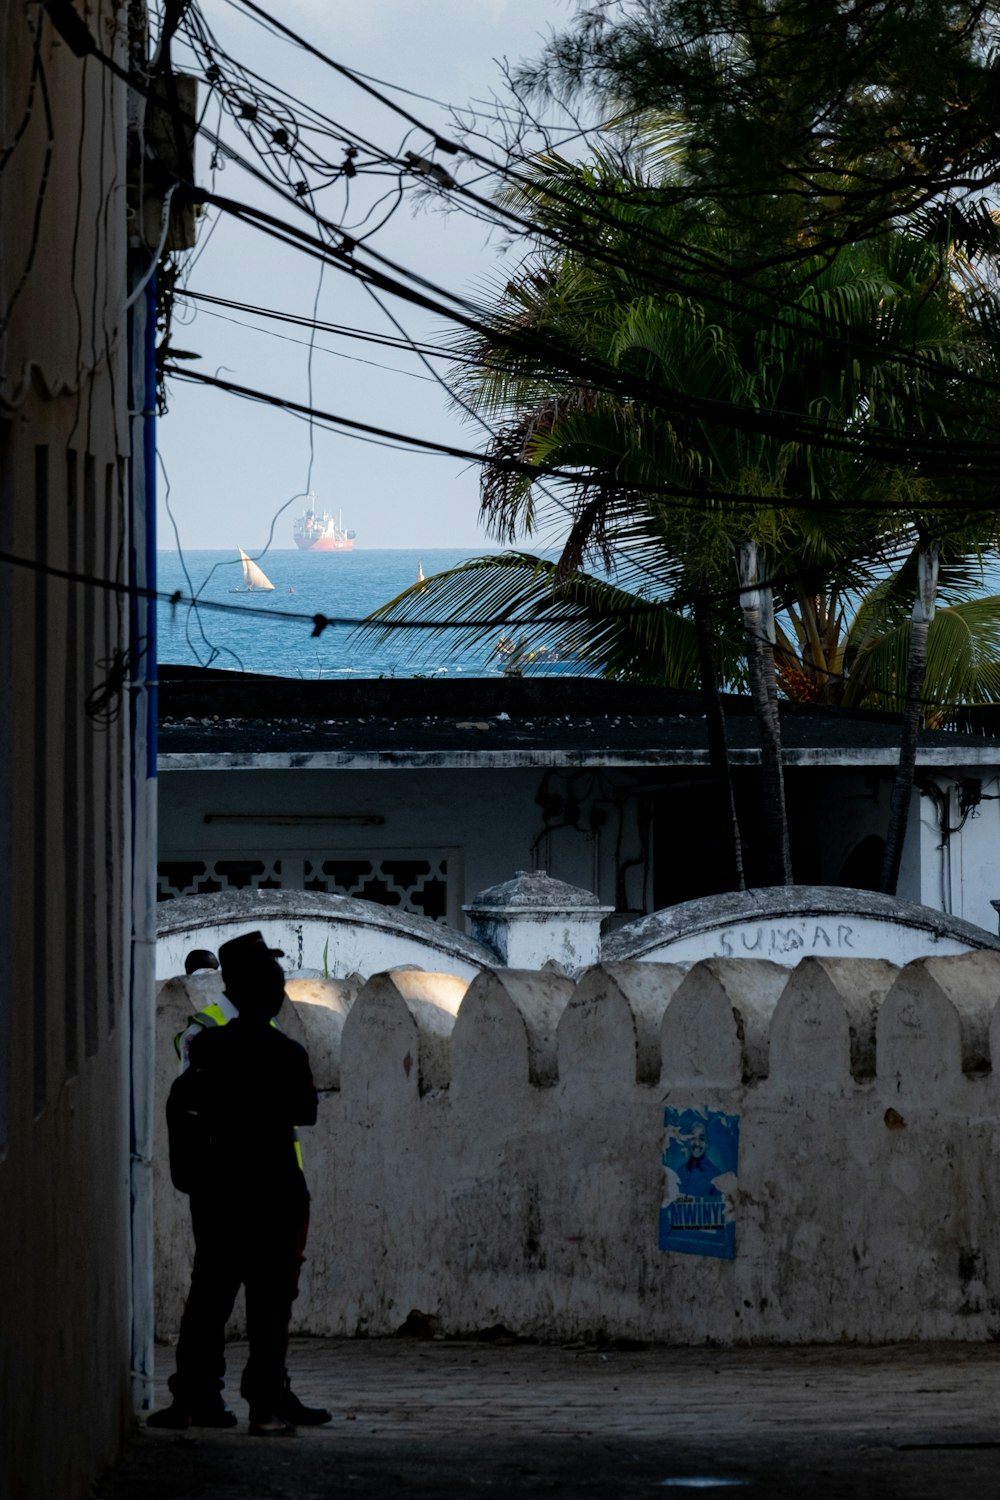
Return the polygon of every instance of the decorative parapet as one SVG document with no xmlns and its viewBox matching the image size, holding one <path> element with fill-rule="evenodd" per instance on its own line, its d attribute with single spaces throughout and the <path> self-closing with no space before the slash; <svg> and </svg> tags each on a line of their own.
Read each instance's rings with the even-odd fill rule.
<svg viewBox="0 0 1000 1500">
<path fill-rule="evenodd" d="M 375 976 L 355 994 L 352 981 L 293 980 L 281 1024 L 308 1042 L 323 1092 L 318 1126 L 302 1134 L 313 1221 L 295 1327 L 315 1334 L 392 1334 L 418 1311 L 446 1333 L 467 1334 L 502 1325 L 519 1335 L 543 1338 L 624 1337 L 675 1343 L 1000 1338 L 1000 1180 L 995 1170 L 995 1123 L 1000 1107 L 1000 953 L 986 948 L 960 955 L 921 958 L 899 969 L 883 959 L 804 958 L 794 969 L 768 962 L 714 958 L 688 967 L 642 961 L 592 966 L 576 983 L 553 971 L 485 970 L 472 980 L 405 968 Z M 659 1249 L 665 1104 L 675 1112 L 716 1110 L 740 1122 L 734 1259 L 711 1259 Z M 157 1146 L 157 1309 L 161 1336 L 176 1332 L 190 1265 L 186 1203 L 169 1187 L 162 1134 Z M 173 980 L 160 991 L 158 1122 L 171 1076 L 170 1035 L 210 981 Z"/>
<path fill-rule="evenodd" d="M 837 958 L 881 958 L 900 965 L 924 954 L 954 954 L 980 948 L 1000 952 L 1000 938 L 973 924 L 924 906 L 880 894 L 836 887 L 788 886 L 722 894 L 675 905 L 623 926 L 606 939 L 601 954 L 606 961 L 643 960 L 686 964 L 711 957 L 767 959 L 791 966 L 806 956 Z"/>
<path fill-rule="evenodd" d="M 876 1077 L 876 1025 L 880 1007 L 898 972 L 895 966 L 882 959 L 849 959 L 806 957 L 792 971 L 775 1007 L 770 1030 L 769 1075 L 798 1089 L 804 1086 L 822 1090 L 844 1087 L 849 1079 L 859 1081 Z"/>
<path fill-rule="evenodd" d="M 264 928 L 271 944 L 286 951 L 286 966 L 293 970 L 308 970 L 342 977 L 355 972 L 366 976 L 396 965 L 413 964 L 435 971 L 443 969 L 470 981 L 482 968 L 496 963 L 496 954 L 471 937 L 428 919 L 363 900 L 322 892 L 260 889 L 246 892 L 232 891 L 178 898 L 157 906 L 157 979 L 184 973 L 184 957 L 193 948 L 216 950 L 222 941 L 247 928 Z"/>
</svg>

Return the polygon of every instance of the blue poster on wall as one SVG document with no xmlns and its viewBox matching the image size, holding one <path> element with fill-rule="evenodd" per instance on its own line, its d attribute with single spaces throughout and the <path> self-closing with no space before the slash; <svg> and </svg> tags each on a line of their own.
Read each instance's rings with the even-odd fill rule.
<svg viewBox="0 0 1000 1500">
<path fill-rule="evenodd" d="M 665 1145 L 662 1157 L 665 1181 L 661 1208 L 659 1245 L 662 1250 L 732 1259 L 735 1255 L 735 1208 L 738 1183 L 739 1117 L 710 1109 L 679 1109 L 667 1106 L 664 1113 Z"/>
</svg>

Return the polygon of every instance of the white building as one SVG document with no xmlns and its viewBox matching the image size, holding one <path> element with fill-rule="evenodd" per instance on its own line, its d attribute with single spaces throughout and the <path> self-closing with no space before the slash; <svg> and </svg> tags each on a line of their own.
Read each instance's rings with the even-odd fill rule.
<svg viewBox="0 0 1000 1500">
<path fill-rule="evenodd" d="M 159 898 L 216 890 L 278 887 L 335 892 L 375 901 L 462 927 L 462 905 L 519 869 L 537 869 L 590 891 L 615 911 L 610 926 L 723 889 L 703 719 L 697 696 L 583 679 L 442 681 L 292 682 L 166 668 L 161 675 Z M 794 869 L 798 884 L 876 887 L 898 748 L 898 728 L 890 716 L 782 705 L 784 756 Z M 1000 896 L 1000 741 L 967 734 L 923 732 L 911 818 L 898 895 L 996 931 L 991 899 Z M 745 703 L 734 700 L 727 717 L 749 887 L 765 885 L 755 724 Z"/>
</svg>

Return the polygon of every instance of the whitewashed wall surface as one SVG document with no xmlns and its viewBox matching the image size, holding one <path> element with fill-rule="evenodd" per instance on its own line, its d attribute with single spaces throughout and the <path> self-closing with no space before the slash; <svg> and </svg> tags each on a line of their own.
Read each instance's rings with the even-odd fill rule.
<svg viewBox="0 0 1000 1500">
<path fill-rule="evenodd" d="M 369 901 L 320 892 L 263 890 L 231 891 L 177 899 L 159 904 L 156 967 L 158 981 L 184 972 L 186 955 L 193 949 L 217 950 L 223 942 L 250 928 L 265 929 L 268 943 L 285 951 L 287 968 L 342 977 L 357 973 L 367 975 L 396 965 L 413 964 L 426 968 L 446 967 L 448 971 L 470 980 L 484 965 L 497 962 L 494 952 L 452 927 Z"/>
<path fill-rule="evenodd" d="M 593 967 L 575 983 L 551 971 L 487 970 L 472 980 L 408 968 L 357 981 L 291 980 L 281 1024 L 308 1044 L 322 1097 L 319 1124 L 302 1134 L 314 1211 L 295 1329 L 316 1334 L 389 1336 L 409 1321 L 450 1336 L 497 1328 L 544 1340 L 600 1336 L 676 1343 L 1000 1338 L 1000 1067 L 1000 954 L 983 951 L 893 965 L 883 960 L 806 957 L 792 970 L 760 959 L 710 959 L 689 968 L 639 961 Z M 741 1119 L 734 1260 L 718 1260 L 659 1249 L 664 1105 L 722 1110 Z M 156 1290 L 159 1337 L 176 1333 L 191 1261 L 187 1203 L 169 1184 L 163 1128 L 157 1144 Z M 214 977 L 166 982 L 159 995 L 158 1121 L 176 1064 L 170 1039 L 218 981 Z"/>
</svg>

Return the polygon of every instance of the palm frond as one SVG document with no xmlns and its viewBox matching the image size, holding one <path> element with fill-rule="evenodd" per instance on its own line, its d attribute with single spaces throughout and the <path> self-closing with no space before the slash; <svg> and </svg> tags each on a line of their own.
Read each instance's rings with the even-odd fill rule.
<svg viewBox="0 0 1000 1500">
<path fill-rule="evenodd" d="M 928 633 L 926 673 L 923 694 L 927 706 L 936 705 L 935 721 L 942 725 L 955 722 L 961 705 L 1000 702 L 1000 596 L 992 595 L 937 609 Z M 845 702 L 852 706 L 877 707 L 900 713 L 904 705 L 911 624 L 907 617 L 866 642 L 849 657 Z"/>
<path fill-rule="evenodd" d="M 380 607 L 356 633 L 361 640 L 383 640 L 405 630 L 414 635 L 409 657 L 416 659 L 443 635 L 469 646 L 488 642 L 496 648 L 502 639 L 523 660 L 533 653 L 576 659 L 607 676 L 693 689 L 700 681 L 693 621 L 660 599 L 645 598 L 608 580 L 577 571 L 561 580 L 558 563 L 531 554 L 510 552 L 471 559 L 454 569 L 430 577 Z M 735 686 L 743 682 L 739 650 L 722 642 L 719 671 Z"/>
</svg>

